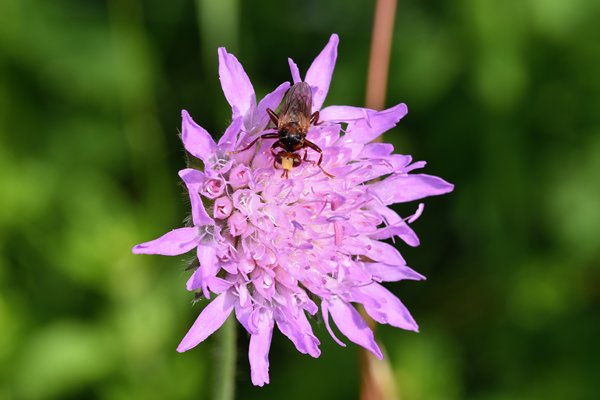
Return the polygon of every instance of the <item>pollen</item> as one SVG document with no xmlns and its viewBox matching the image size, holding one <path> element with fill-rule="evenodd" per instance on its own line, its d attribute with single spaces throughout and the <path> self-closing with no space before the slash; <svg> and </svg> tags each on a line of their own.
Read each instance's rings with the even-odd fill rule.
<svg viewBox="0 0 600 400">
<path fill-rule="evenodd" d="M 292 170 L 294 162 L 294 159 L 290 157 L 282 157 L 281 164 L 281 165 L 283 169 L 288 171 Z"/>
</svg>

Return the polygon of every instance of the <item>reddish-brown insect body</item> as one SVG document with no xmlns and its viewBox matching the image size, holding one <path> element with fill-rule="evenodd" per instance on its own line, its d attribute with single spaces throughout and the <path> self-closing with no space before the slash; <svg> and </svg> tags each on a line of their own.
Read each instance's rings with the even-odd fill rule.
<svg viewBox="0 0 600 400">
<path fill-rule="evenodd" d="M 271 120 L 277 129 L 277 133 L 265 133 L 245 147 L 233 153 L 238 153 L 246 150 L 253 146 L 259 139 L 277 139 L 271 147 L 271 151 L 274 156 L 274 167 L 280 166 L 284 170 L 282 176 L 288 177 L 289 171 L 302 164 L 302 161 L 307 161 L 307 149 L 310 148 L 319 153 L 319 158 L 316 164 L 328 177 L 333 178 L 331 174 L 327 173 L 321 166 L 323 155 L 322 150 L 316 145 L 305 138 L 311 125 L 318 125 L 319 112 L 317 111 L 311 114 L 312 104 L 312 94 L 310 86 L 305 82 L 298 82 L 288 90 L 279 114 L 268 108 L 266 110 Z M 294 152 L 305 148 L 303 159 Z M 282 148 L 278 153 L 274 150 L 278 148 Z"/>
</svg>

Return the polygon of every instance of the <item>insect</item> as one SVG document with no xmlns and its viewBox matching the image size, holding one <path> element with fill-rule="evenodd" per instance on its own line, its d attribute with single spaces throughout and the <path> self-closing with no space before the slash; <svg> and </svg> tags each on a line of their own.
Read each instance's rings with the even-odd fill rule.
<svg viewBox="0 0 600 400">
<path fill-rule="evenodd" d="M 305 82 L 298 82 L 288 90 L 279 114 L 267 107 L 266 111 L 276 128 L 277 133 L 264 133 L 245 147 L 232 153 L 238 153 L 248 150 L 260 139 L 277 139 L 271 147 L 271 152 L 274 156 L 273 167 L 280 165 L 283 170 L 282 177 L 288 178 L 289 171 L 307 161 L 307 153 L 309 148 L 319 153 L 319 158 L 316 164 L 324 174 L 331 178 L 335 177 L 321 167 L 323 152 L 318 146 L 305 138 L 310 126 L 319 124 L 319 110 L 311 114 L 312 102 L 312 94 L 310 86 Z M 306 150 L 302 158 L 296 152 L 302 149 Z M 281 151 L 275 152 L 278 147 Z"/>
</svg>

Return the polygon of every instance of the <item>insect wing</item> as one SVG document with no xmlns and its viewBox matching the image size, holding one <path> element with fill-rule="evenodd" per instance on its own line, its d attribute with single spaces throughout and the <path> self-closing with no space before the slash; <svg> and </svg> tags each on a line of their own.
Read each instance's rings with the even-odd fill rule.
<svg viewBox="0 0 600 400">
<path fill-rule="evenodd" d="M 312 94 L 310 86 L 305 82 L 300 82 L 290 87 L 279 114 L 279 128 L 283 127 L 290 123 L 296 123 L 308 130 L 312 106 Z"/>
</svg>

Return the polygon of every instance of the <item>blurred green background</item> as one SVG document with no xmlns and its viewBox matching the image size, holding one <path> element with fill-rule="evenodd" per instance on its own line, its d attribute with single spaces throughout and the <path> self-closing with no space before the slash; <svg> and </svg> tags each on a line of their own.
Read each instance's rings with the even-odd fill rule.
<svg viewBox="0 0 600 400">
<path fill-rule="evenodd" d="M 214 338 L 182 356 L 174 350 L 200 310 L 185 289 L 185 257 L 132 256 L 130 247 L 180 225 L 187 212 L 187 201 L 176 175 L 185 163 L 178 135 L 181 108 L 187 108 L 198 122 L 218 136 L 227 125 L 230 110 L 219 88 L 216 49 L 221 44 L 239 56 L 260 97 L 290 76 L 286 57 L 293 56 L 303 72 L 334 31 L 341 37 L 337 67 L 326 104 L 363 105 L 373 10 L 373 2 L 324 1 L 158 0 L 4 0 L 0 2 L 0 399 L 209 399 Z M 376 333 L 386 348 L 402 399 L 600 399 L 599 303 L 600 275 L 600 1 L 552 0 L 401 0 L 398 5 L 387 104 L 408 103 L 409 115 L 385 137 L 401 152 L 429 162 L 425 171 L 456 183 L 455 193 L 426 201 L 425 214 L 414 226 L 422 241 L 421 248 L 400 247 L 411 266 L 430 278 L 424 282 L 403 282 L 388 285 L 408 306 L 422 327 L 419 335 L 382 326 Z M 343 350 L 332 341 L 321 324 L 314 325 L 324 352 L 318 360 L 299 354 L 281 333 L 275 333 L 271 354 L 271 384 L 261 389 L 251 387 L 246 355 L 246 335 L 240 335 L 241 352 L 237 368 L 239 399 L 357 399 L 359 354 L 355 345 Z"/>
</svg>

